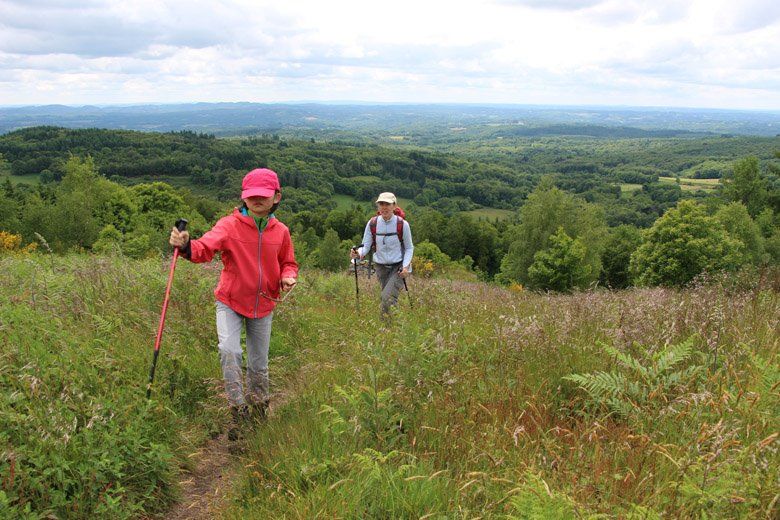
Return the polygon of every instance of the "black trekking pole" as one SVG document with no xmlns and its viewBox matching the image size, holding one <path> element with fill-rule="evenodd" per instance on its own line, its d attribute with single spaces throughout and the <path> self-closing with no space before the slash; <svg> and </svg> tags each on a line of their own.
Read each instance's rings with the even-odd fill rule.
<svg viewBox="0 0 780 520">
<path fill-rule="evenodd" d="M 175 246 L 170 268 L 159 324 L 154 348 L 153 358 L 148 381 L 146 396 L 148 400 L 151 395 L 151 390 L 158 358 L 161 341 L 170 294 L 176 263 L 179 255 L 179 248 Z M 188 221 L 184 219 L 180 219 L 176 221 L 176 227 L 178 231 L 185 231 Z"/>
<path fill-rule="evenodd" d="M 409 295 L 409 291 L 408 286 L 406 280 L 407 279 L 403 277 L 400 279 L 402 279 L 407 295 L 408 299 L 410 303 L 410 308 L 414 309 L 413 304 L 413 303 Z M 398 269 L 399 277 L 401 272 L 403 268 Z"/>
<path fill-rule="evenodd" d="M 359 313 L 359 292 L 358 271 L 357 266 L 358 258 L 352 259 L 354 266 L 355 283 L 356 293 L 356 308 Z M 352 251 L 356 252 L 361 247 L 359 246 L 352 247 Z"/>
</svg>

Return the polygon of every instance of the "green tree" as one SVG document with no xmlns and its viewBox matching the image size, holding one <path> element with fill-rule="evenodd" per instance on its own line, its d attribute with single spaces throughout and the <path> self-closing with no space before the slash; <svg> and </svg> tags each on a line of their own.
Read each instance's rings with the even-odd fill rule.
<svg viewBox="0 0 780 520">
<path fill-rule="evenodd" d="M 325 270 L 336 271 L 343 269 L 348 265 L 349 251 L 348 242 L 342 242 L 334 230 L 328 229 L 314 254 L 314 266 Z"/>
<path fill-rule="evenodd" d="M 550 247 L 535 253 L 534 261 L 528 270 L 529 286 L 533 288 L 563 292 L 568 292 L 574 288 L 585 288 L 592 278 L 590 273 L 592 266 L 585 261 L 587 249 L 580 239 L 572 239 L 560 226 L 558 230 L 549 240 Z"/>
<path fill-rule="evenodd" d="M 774 266 L 780 264 L 780 223 L 777 215 L 769 206 L 760 213 L 756 219 L 756 223 L 759 227 L 764 238 L 764 244 L 767 261 Z"/>
<path fill-rule="evenodd" d="M 52 218 L 49 241 L 60 251 L 73 247 L 88 248 L 94 243 L 102 226 L 100 216 L 112 193 L 122 188 L 99 175 L 93 159 L 89 156 L 83 159 L 72 155 L 64 165 L 65 175 L 56 189 L 56 201 L 51 209 Z"/>
<path fill-rule="evenodd" d="M 139 212 L 137 201 L 129 189 L 114 184 L 115 188 L 106 201 L 97 208 L 96 215 L 100 224 L 106 226 L 110 225 L 121 232 L 125 233 L 131 230 Z"/>
<path fill-rule="evenodd" d="M 765 242 L 765 247 L 767 254 L 767 260 L 771 265 L 776 266 L 780 265 L 780 229 L 777 229 Z"/>
<path fill-rule="evenodd" d="M 160 182 L 155 182 L 151 183 L 134 185 L 131 189 L 135 196 L 140 212 L 144 213 L 159 212 L 170 214 L 175 214 L 184 210 L 186 205 L 182 196 L 173 187 L 166 183 Z"/>
<path fill-rule="evenodd" d="M 55 250 L 61 252 L 74 247 L 79 248 L 88 248 L 94 243 L 98 236 L 100 228 L 98 220 L 94 217 L 95 201 L 88 193 L 75 191 L 60 195 L 51 211 L 53 217 L 50 243 L 54 245 Z"/>
<path fill-rule="evenodd" d="M 324 221 L 325 228 L 335 230 L 342 240 L 351 240 L 358 236 L 358 242 L 362 236 L 368 217 L 364 209 L 357 205 L 353 204 L 349 209 L 336 209 L 330 212 Z"/>
<path fill-rule="evenodd" d="M 669 210 L 661 217 L 643 234 L 643 242 L 631 257 L 630 269 L 635 281 L 641 285 L 681 286 L 689 282 L 696 276 L 705 271 L 726 270 L 734 270 L 743 263 L 743 258 L 740 254 L 741 243 L 730 237 L 721 224 L 713 217 L 708 216 L 702 206 L 691 200 L 686 200 L 678 203 L 676 207 Z"/>
<path fill-rule="evenodd" d="M 122 233 L 118 230 L 113 225 L 109 224 L 104 227 L 99 233 L 98 238 L 92 246 L 92 251 L 99 253 L 113 254 L 121 250 L 122 241 L 123 237 Z"/>
<path fill-rule="evenodd" d="M 740 202 L 745 205 L 751 217 L 755 217 L 765 207 L 768 197 L 767 181 L 760 175 L 759 163 L 757 157 L 747 157 L 734 164 L 733 172 L 722 179 L 723 195 L 727 201 Z"/>
<path fill-rule="evenodd" d="M 17 232 L 20 230 L 20 224 L 18 216 L 18 212 L 19 210 L 17 202 L 6 195 L 4 190 L 0 189 L 0 231 Z"/>
<path fill-rule="evenodd" d="M 410 226 L 412 226 L 412 232 L 415 243 L 428 241 L 437 245 L 441 250 L 445 249 L 444 245 L 446 232 L 445 230 L 448 220 L 441 212 L 427 207 L 414 207 L 413 223 L 410 219 Z"/>
<path fill-rule="evenodd" d="M 629 269 L 631 254 L 638 248 L 642 241 L 642 235 L 639 229 L 630 225 L 622 225 L 611 229 L 602 254 L 602 262 L 603 268 L 600 280 L 608 286 L 615 289 L 628 287 L 631 282 Z"/>
<path fill-rule="evenodd" d="M 135 185 L 130 189 L 138 208 L 138 214 L 133 226 L 133 247 L 137 257 L 143 243 L 148 243 L 151 249 L 168 250 L 168 233 L 178 218 L 185 218 L 189 221 L 188 228 L 191 234 L 196 235 L 203 233 L 208 228 L 205 220 L 201 215 L 186 204 L 184 199 L 174 187 L 162 182 Z"/>
<path fill-rule="evenodd" d="M 501 263 L 500 273 L 497 279 L 503 283 L 518 282 L 524 285 L 532 285 L 528 273 L 528 269 L 534 261 L 535 254 L 550 247 L 550 239 L 561 226 L 569 237 L 578 238 L 582 243 L 587 245 L 584 261 L 589 266 L 587 283 L 595 281 L 601 270 L 601 255 L 607 235 L 607 231 L 603 209 L 598 206 L 588 203 L 558 189 L 552 185 L 550 180 L 545 180 L 530 194 L 526 203 L 520 210 L 520 223 L 506 231 L 511 234 L 509 249 Z"/>
<path fill-rule="evenodd" d="M 301 226 L 297 226 L 292 233 L 292 242 L 294 245 L 296 261 L 301 268 L 310 267 L 319 239 L 313 229 L 309 227 L 304 233 L 301 229 Z"/>
<path fill-rule="evenodd" d="M 764 239 L 758 224 L 751 218 L 745 206 L 740 202 L 733 202 L 720 208 L 715 215 L 716 220 L 720 223 L 731 237 L 740 241 L 743 245 L 742 252 L 751 264 L 758 265 L 767 259 L 764 258 L 765 252 Z"/>
<path fill-rule="evenodd" d="M 770 237 L 780 226 L 780 222 L 777 217 L 778 217 L 771 208 L 767 207 L 755 218 L 755 220 L 763 236 L 766 238 Z"/>
<path fill-rule="evenodd" d="M 500 248 L 497 230 L 491 223 L 474 219 L 468 216 L 454 216 L 445 220 L 442 226 L 435 229 L 438 235 L 435 240 L 427 239 L 439 246 L 441 250 L 453 259 L 457 260 L 469 256 L 474 259 L 475 266 L 485 272 L 495 273 L 498 269 Z M 413 236 L 418 240 L 416 232 L 418 228 L 422 230 L 424 226 L 414 222 Z M 431 235 L 430 230 L 423 235 Z"/>
</svg>

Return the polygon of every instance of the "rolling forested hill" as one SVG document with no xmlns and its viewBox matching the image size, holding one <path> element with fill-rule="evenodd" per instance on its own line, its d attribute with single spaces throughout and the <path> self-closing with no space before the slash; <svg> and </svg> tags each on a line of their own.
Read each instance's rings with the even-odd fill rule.
<svg viewBox="0 0 780 520">
<path fill-rule="evenodd" d="M 390 190 L 423 206 L 450 198 L 459 198 L 458 209 L 472 209 L 472 204 L 515 210 L 543 174 L 556 174 L 564 188 L 577 193 L 591 192 L 592 200 L 600 193 L 618 197 L 621 183 L 647 185 L 665 177 L 721 178 L 737 159 L 751 155 L 767 161 L 780 146 L 780 138 L 740 137 L 644 137 L 615 139 L 615 132 L 604 132 L 603 136 L 560 135 L 563 127 L 552 127 L 531 137 L 497 127 L 493 133 L 454 143 L 436 152 L 415 147 L 384 146 L 355 143 L 287 139 L 271 134 L 240 139 L 218 139 L 211 135 L 189 132 L 155 133 L 92 129 L 72 130 L 55 127 L 35 127 L 0 135 L 0 152 L 7 163 L 6 170 L 13 176 L 40 175 L 43 181 L 57 180 L 62 177 L 65 160 L 72 155 L 93 157 L 101 175 L 127 183 L 162 179 L 225 199 L 233 198 L 236 182 L 248 169 L 266 165 L 279 171 L 284 185 L 316 194 L 323 203 L 336 194 L 350 195 L 359 200 L 369 200 L 377 191 Z"/>
<path fill-rule="evenodd" d="M 341 260 L 336 251 L 359 238 L 377 192 L 394 191 L 415 223 L 415 238 L 431 243 L 430 258 L 441 252 L 490 280 L 502 270 L 509 273 L 505 279 L 533 285 L 527 274 L 535 253 L 545 249 L 560 224 L 569 238 L 579 236 L 588 243 L 588 272 L 578 284 L 585 285 L 601 277 L 606 284 L 626 285 L 629 257 L 640 242 L 639 229 L 648 228 L 684 199 L 707 202 L 705 213 L 712 217 L 722 203 L 737 202 L 749 208 L 722 218 L 732 231 L 748 229 L 740 252 L 729 265 L 759 264 L 780 255 L 780 236 L 776 219 L 780 197 L 780 137 L 710 135 L 599 126 L 557 124 L 530 130 L 501 124 L 452 127 L 453 138 L 445 138 L 434 123 L 385 142 L 372 138 L 332 140 L 303 139 L 273 133 L 227 138 L 187 130 L 167 133 L 43 126 L 27 128 L 0 135 L 0 176 L 5 177 L 0 225 L 28 242 L 48 236 L 57 251 L 120 244 L 126 254 L 138 257 L 165 247 L 164 230 L 177 215 L 190 215 L 195 230 L 202 231 L 235 203 L 242 176 L 255 167 L 271 167 L 279 173 L 285 196 L 278 214 L 300 237 L 316 266 L 336 268 Z M 631 225 L 630 238 L 617 238 L 621 254 L 607 253 L 607 228 Z M 602 275 L 602 256 L 621 258 L 618 278 Z M 743 172 L 739 187 L 722 192 L 721 178 L 731 184 L 737 170 Z M 555 189 L 550 198 L 540 193 L 528 209 L 532 194 Z M 547 216 L 531 217 L 535 206 Z M 521 258 L 513 268 L 506 256 Z"/>
</svg>

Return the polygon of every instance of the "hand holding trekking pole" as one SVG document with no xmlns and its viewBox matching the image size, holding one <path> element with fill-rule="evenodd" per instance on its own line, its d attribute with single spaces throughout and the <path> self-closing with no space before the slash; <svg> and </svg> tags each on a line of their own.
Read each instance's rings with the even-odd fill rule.
<svg viewBox="0 0 780 520">
<path fill-rule="evenodd" d="M 169 240 L 169 244 L 177 248 L 183 248 L 189 241 L 189 233 L 184 229 L 178 229 L 178 220 L 177 223 L 177 227 L 172 228 L 171 234 Z M 185 219 L 185 227 L 187 221 Z"/>
<path fill-rule="evenodd" d="M 165 318 L 169 301 L 170 293 L 175 267 L 179 253 L 179 247 L 185 246 L 189 240 L 189 234 L 185 231 L 188 221 L 184 219 L 178 219 L 175 227 L 171 234 L 170 242 L 176 245 L 171 263 L 163 304 L 155 342 L 152 364 L 151 366 L 146 396 L 149 400 L 151 393 L 151 389 L 153 381 L 158 357 L 164 325 Z M 173 238 L 176 234 L 176 239 Z"/>
</svg>

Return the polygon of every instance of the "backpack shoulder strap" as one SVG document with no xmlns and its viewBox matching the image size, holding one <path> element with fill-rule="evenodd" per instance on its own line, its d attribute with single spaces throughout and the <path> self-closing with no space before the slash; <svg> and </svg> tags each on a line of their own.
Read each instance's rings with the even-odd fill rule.
<svg viewBox="0 0 780 520">
<path fill-rule="evenodd" d="M 400 244 L 401 251 L 402 257 L 402 261 L 405 254 L 405 247 L 403 237 L 403 231 L 404 219 L 399 215 L 397 215 L 397 234 Z"/>
<path fill-rule="evenodd" d="M 397 235 L 401 244 L 401 245 L 403 249 L 403 229 L 404 219 L 399 215 L 397 215 Z"/>
</svg>

